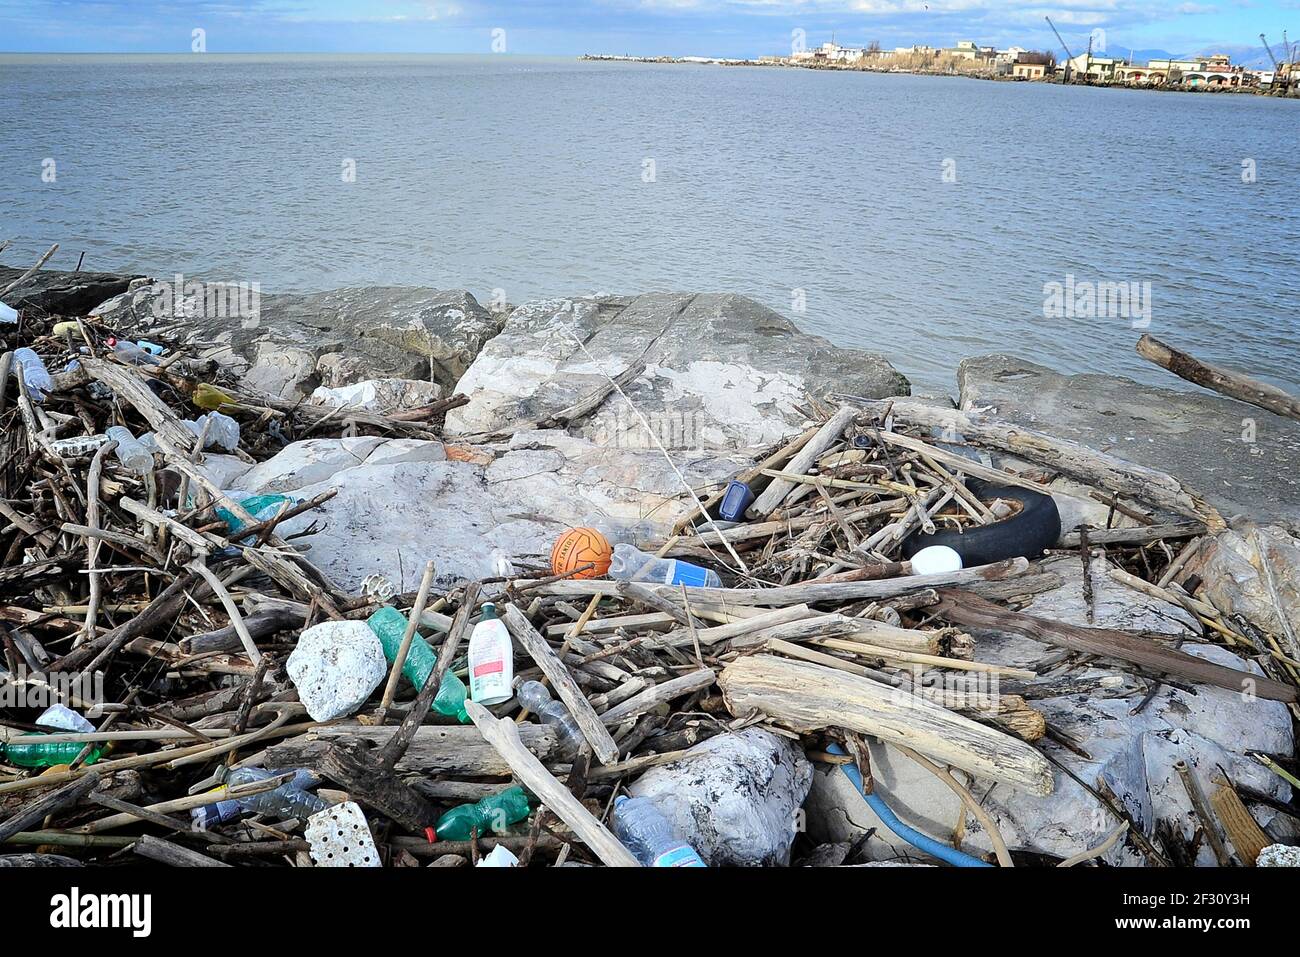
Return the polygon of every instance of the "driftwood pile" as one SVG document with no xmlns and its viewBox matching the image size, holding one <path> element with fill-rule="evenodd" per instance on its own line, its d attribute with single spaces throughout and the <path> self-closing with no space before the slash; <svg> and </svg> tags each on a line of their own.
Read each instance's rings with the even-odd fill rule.
<svg viewBox="0 0 1300 957">
<path fill-rule="evenodd" d="M 299 438 L 361 433 L 438 438 L 442 415 L 464 397 L 398 415 L 339 412 L 250 392 L 174 344 L 157 365 L 129 366 L 103 347 L 108 331 L 78 319 L 75 334 L 40 324 L 10 331 L 6 346 L 31 345 L 57 375 L 44 403 L 33 402 L 8 353 L 0 364 L 0 617 L 4 645 L 0 738 L 84 744 L 68 765 L 32 770 L 0 764 L 0 851 L 108 863 L 142 857 L 184 866 L 308 864 L 303 822 L 254 815 L 199 833 L 189 827 L 191 808 L 281 785 L 284 777 L 228 790 L 223 775 L 236 766 L 311 770 L 328 801 L 353 800 L 364 808 L 385 864 L 466 864 L 502 843 L 527 864 L 636 863 L 607 827 L 612 801 L 628 781 L 714 735 L 758 724 L 801 742 L 812 758 L 842 764 L 826 747 L 841 740 L 867 773 L 863 735 L 904 747 L 959 788 L 944 766 L 1045 796 L 1052 790 L 1052 768 L 1034 744 L 1050 732 L 1033 699 L 1058 690 L 1073 664 L 1097 655 L 1146 678 L 1238 688 L 1249 678 L 1260 697 L 1295 701 L 1297 675 L 1267 635 L 1252 634 L 1183 587 L 1179 573 L 1204 536 L 1224 527 L 1220 515 L 1175 479 L 1045 435 L 912 400 L 873 402 L 846 397 L 819 425 L 760 458 L 744 479 L 759 493 L 746 522 L 727 526 L 694 509 L 655 550 L 715 568 L 728 587 L 695 588 L 534 573 L 459 584 L 439 596 L 428 586 L 387 600 L 420 624 L 439 664 L 419 696 L 392 680 L 351 718 L 319 725 L 309 721 L 283 666 L 303 628 L 330 619 L 364 620 L 382 604 L 372 595 L 347 595 L 326 579 L 276 526 L 327 501 L 328 492 L 259 523 L 204 476 L 195 435 L 178 423 L 200 412 L 191 402 L 200 386 L 220 388 L 242 429 L 240 455 L 262 460 Z M 900 548 L 915 529 L 972 527 L 998 521 L 997 507 L 966 487 L 971 478 L 1038 490 L 1056 473 L 1070 476 L 1130 527 L 1082 528 L 1071 540 L 1083 558 L 1104 547 L 1117 581 L 1185 607 L 1204 626 L 1203 638 L 1226 643 L 1263 664 L 1269 679 L 1215 665 L 1148 637 L 1048 620 L 1017 610 L 1061 580 L 1021 557 L 942 575 L 914 575 Z M 469 704 L 473 725 L 457 725 L 429 710 L 447 668 L 464 675 L 467 637 L 483 600 L 496 600 L 515 643 L 517 678 L 544 680 L 568 709 L 588 744 L 573 758 L 561 756 L 555 732 L 511 702 L 489 709 Z M 430 844 L 423 833 L 446 808 L 497 793 L 514 779 L 537 797 L 539 808 L 512 833 Z M 1059 648 L 1051 674 L 981 662 L 971 631 L 991 624 Z M 108 444 L 78 456 L 59 440 L 98 435 L 112 424 L 158 436 L 155 472 L 142 478 L 121 467 Z M 51 734 L 32 723 L 41 709 L 13 702 L 40 689 L 97 718 L 97 732 Z M 55 676 L 100 676 L 95 701 L 60 695 Z M 1025 464 L 1012 472 L 964 456 L 960 444 L 1015 456 Z M 954 679 L 999 677 L 998 689 L 954 691 Z M 234 533 L 215 512 L 220 506 L 249 523 Z M 695 490 L 711 512 L 723 490 Z"/>
</svg>

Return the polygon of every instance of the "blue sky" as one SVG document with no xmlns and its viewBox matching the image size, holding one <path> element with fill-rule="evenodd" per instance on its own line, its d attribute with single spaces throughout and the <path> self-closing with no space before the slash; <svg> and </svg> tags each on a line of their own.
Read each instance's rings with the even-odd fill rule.
<svg viewBox="0 0 1300 957">
<path fill-rule="evenodd" d="M 1043 15 L 1051 15 L 1068 41 L 1083 47 L 1091 30 L 1104 29 L 1109 51 L 1164 49 L 1179 54 L 1222 48 L 1238 54 L 1256 50 L 1261 30 L 1276 44 L 1284 27 L 1300 40 L 1300 0 L 1059 0 L 1043 4 L 1024 0 L 528 0 L 524 3 L 489 0 L 249 0 L 0 0 L 0 52 L 189 52 L 193 29 L 204 29 L 208 52 L 492 52 L 493 30 L 502 30 L 507 53 L 573 55 L 585 52 L 690 55 L 747 56 L 788 52 L 793 30 L 803 30 L 810 46 L 833 36 L 846 45 L 879 40 L 886 48 L 916 42 L 947 45 L 966 38 L 989 44 L 1057 48 Z"/>
</svg>

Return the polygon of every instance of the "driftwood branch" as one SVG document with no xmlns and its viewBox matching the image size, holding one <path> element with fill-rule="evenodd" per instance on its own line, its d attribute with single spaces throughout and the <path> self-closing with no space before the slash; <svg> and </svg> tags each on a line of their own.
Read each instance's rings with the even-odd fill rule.
<svg viewBox="0 0 1300 957">
<path fill-rule="evenodd" d="M 1280 389 L 1242 374 L 1206 363 L 1149 335 L 1143 335 L 1137 345 L 1136 350 L 1140 356 L 1190 382 L 1234 399 L 1251 404 L 1283 417 L 1300 420 L 1300 399 Z"/>
</svg>

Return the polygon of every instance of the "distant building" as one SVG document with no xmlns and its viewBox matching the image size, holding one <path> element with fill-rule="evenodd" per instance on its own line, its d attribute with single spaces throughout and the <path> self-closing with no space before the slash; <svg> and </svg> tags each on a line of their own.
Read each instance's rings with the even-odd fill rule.
<svg viewBox="0 0 1300 957">
<path fill-rule="evenodd" d="M 862 48 L 844 48 L 833 42 L 826 42 L 812 56 L 814 60 L 832 63 L 855 63 L 861 61 L 866 53 Z"/>
<path fill-rule="evenodd" d="M 955 48 L 947 48 L 942 51 L 945 55 L 955 58 L 975 62 L 992 58 L 993 53 L 992 48 L 980 48 L 974 40 L 959 41 Z"/>
<path fill-rule="evenodd" d="M 1045 79 L 1053 70 L 1054 59 L 1045 53 L 1037 52 L 1021 51 L 1010 67 L 1010 75 L 1018 79 L 1035 80 Z"/>
<path fill-rule="evenodd" d="M 1015 62 L 1011 68 L 1011 75 L 1017 79 L 1040 80 L 1046 77 L 1048 67 L 1046 63 L 1035 63 Z"/>
<path fill-rule="evenodd" d="M 1106 83 L 1112 82 L 1115 78 L 1116 70 L 1125 66 L 1124 60 L 1105 56 L 1091 55 L 1086 53 L 1073 57 L 1068 61 L 1071 77 L 1075 79 L 1085 77 L 1091 82 Z"/>
</svg>

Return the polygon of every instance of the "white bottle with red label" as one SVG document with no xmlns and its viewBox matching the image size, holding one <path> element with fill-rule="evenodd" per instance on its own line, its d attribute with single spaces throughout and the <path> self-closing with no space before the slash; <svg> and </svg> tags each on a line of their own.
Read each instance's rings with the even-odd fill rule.
<svg viewBox="0 0 1300 957">
<path fill-rule="evenodd" d="M 502 621 L 498 618 L 494 604 L 486 603 L 482 608 L 480 622 L 474 626 L 469 645 L 469 678 L 471 699 L 484 706 L 499 704 L 509 700 L 513 695 L 513 649 L 510 636 Z"/>
</svg>

